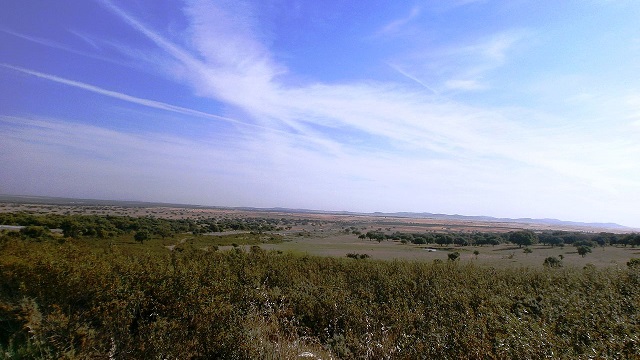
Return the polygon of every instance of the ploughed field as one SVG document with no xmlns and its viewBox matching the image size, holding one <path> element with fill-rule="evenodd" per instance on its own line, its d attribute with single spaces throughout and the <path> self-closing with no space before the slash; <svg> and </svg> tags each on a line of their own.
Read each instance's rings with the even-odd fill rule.
<svg viewBox="0 0 640 360">
<path fill-rule="evenodd" d="M 0 204 L 0 224 L 14 227 L 0 231 L 0 358 L 165 358 L 284 359 L 307 358 L 338 359 L 493 358 L 634 358 L 640 351 L 640 265 L 637 235 L 519 226 L 508 224 L 455 222 L 439 223 L 425 219 L 393 219 L 370 216 L 247 212 L 219 209 L 145 208 Z"/>
</svg>

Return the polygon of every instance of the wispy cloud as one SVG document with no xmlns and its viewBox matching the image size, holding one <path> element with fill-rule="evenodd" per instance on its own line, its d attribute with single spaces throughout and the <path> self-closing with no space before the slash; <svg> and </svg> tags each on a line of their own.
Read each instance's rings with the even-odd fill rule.
<svg viewBox="0 0 640 360">
<path fill-rule="evenodd" d="M 492 89 L 491 79 L 493 72 L 508 64 L 510 54 L 532 36 L 531 31 L 520 29 L 513 29 L 499 32 L 489 35 L 482 36 L 478 39 L 462 41 L 444 46 L 433 45 L 418 49 L 408 54 L 402 54 L 397 56 L 393 63 L 410 73 L 415 77 L 429 79 L 429 84 L 443 94 L 448 90 L 474 91 Z"/>
<path fill-rule="evenodd" d="M 265 47 L 253 38 L 250 25 L 242 24 L 238 31 L 228 31 L 234 27 L 219 24 L 232 24 L 235 17 L 233 6 L 223 8 L 210 2 L 197 0 L 190 1 L 186 11 L 191 23 L 192 43 L 203 60 L 198 60 L 188 51 L 169 41 L 111 3 L 104 1 L 111 10 L 179 60 L 190 72 L 199 75 L 187 79 L 199 93 L 239 106 L 257 120 L 289 131 L 293 134 L 299 133 L 333 149 L 333 156 L 344 156 L 349 153 L 359 154 L 364 149 L 376 148 L 381 152 L 393 152 L 399 149 L 414 149 L 416 158 L 424 157 L 433 158 L 444 156 L 462 160 L 490 158 L 516 162 L 556 172 L 565 176 L 584 178 L 602 177 L 603 183 L 611 180 L 595 166 L 584 165 L 590 169 L 572 173 L 564 169 L 573 168 L 574 152 L 562 145 L 554 145 L 550 139 L 562 138 L 561 129 L 524 127 L 521 123 L 510 121 L 509 115 L 499 110 L 481 109 L 438 98 L 425 98 L 424 94 L 396 84 L 367 83 L 343 84 L 318 84 L 294 86 L 279 83 L 277 75 L 283 68 L 274 63 Z M 508 50 L 524 38 L 525 32 L 510 32 L 496 35 L 475 43 L 449 49 L 448 54 L 465 57 L 480 57 L 482 64 L 476 66 L 479 73 L 503 63 Z M 475 79 L 450 79 L 449 87 L 477 89 L 485 85 Z M 336 133 L 349 133 L 365 142 L 336 141 Z M 546 154 L 555 149 L 560 154 L 569 154 L 565 160 L 558 156 L 538 156 L 530 154 Z M 365 139 L 384 140 L 383 146 L 377 146 Z M 217 41 L 206 41 L 214 37 Z M 576 136 L 575 141 L 583 141 Z"/>
<path fill-rule="evenodd" d="M 441 53 L 442 58 L 438 59 L 440 66 L 448 62 L 455 65 L 448 69 L 450 78 L 446 80 L 444 84 L 447 88 L 461 90 L 480 90 L 492 87 L 486 78 L 489 73 L 504 65 L 507 61 L 507 53 L 529 36 L 527 31 L 520 30 L 512 30 L 510 31 L 498 33 L 473 43 L 450 48 Z"/>
<path fill-rule="evenodd" d="M 397 32 L 402 28 L 413 20 L 417 18 L 421 13 L 421 8 L 415 5 L 410 11 L 408 15 L 391 21 L 379 29 L 376 33 L 377 36 L 384 35 L 388 35 L 393 34 Z"/>
<path fill-rule="evenodd" d="M 459 80 L 457 79 L 452 79 L 445 81 L 444 85 L 447 89 L 458 90 L 471 91 L 478 90 L 482 90 L 487 88 L 487 86 L 482 84 L 476 79 Z"/>
<path fill-rule="evenodd" d="M 578 154 L 570 148 L 584 140 L 577 133 L 573 142 L 561 141 L 564 136 L 560 129 L 530 128 L 509 120 L 509 115 L 499 110 L 489 110 L 466 106 L 452 101 L 425 98 L 424 94 L 393 84 L 362 83 L 334 85 L 322 84 L 290 86 L 277 82 L 279 66 L 273 63 L 264 47 L 255 43 L 250 31 L 233 32 L 230 37 L 227 30 L 211 24 L 225 24 L 233 20 L 233 8 L 217 9 L 217 5 L 204 1 L 190 1 L 187 13 L 192 23 L 193 44 L 205 60 L 194 61 L 188 50 L 182 49 L 142 25 L 120 9 L 115 10 L 124 19 L 179 59 L 185 59 L 183 65 L 202 75 L 200 79 L 191 82 L 198 92 L 239 106 L 257 119 L 284 128 L 288 128 L 333 147 L 333 155 L 361 154 L 362 149 L 376 149 L 379 153 L 393 152 L 399 149 L 413 149 L 416 158 L 436 158 L 444 156 L 456 161 L 466 161 L 492 158 L 493 165 L 505 161 L 512 161 L 585 181 L 595 186 L 613 181 L 611 177 L 597 167 L 601 164 L 581 161 L 582 169 L 573 163 Z M 450 49 L 450 54 L 461 56 L 478 56 L 486 62 L 477 67 L 485 69 L 497 66 L 505 61 L 506 52 L 524 37 L 520 32 L 498 35 L 473 44 Z M 460 79 L 447 85 L 458 88 L 477 89 L 484 85 L 473 79 Z M 366 140 L 359 143 L 346 140 L 337 141 L 336 133 L 351 133 L 354 138 L 382 140 L 377 146 Z M 249 46 L 228 47 L 224 44 L 235 43 Z M 292 145 L 291 141 L 283 141 L 284 146 Z M 212 13 L 223 18 L 212 19 Z M 216 37 L 216 42 L 204 41 Z M 228 49 L 238 49 L 236 53 Z"/>
<path fill-rule="evenodd" d="M 477 56 L 495 62 L 495 65 L 501 65 L 505 60 L 507 51 L 511 49 L 516 44 L 526 38 L 527 32 L 520 30 L 518 31 L 510 31 L 496 34 L 486 39 L 481 40 L 477 43 L 463 46 L 457 48 L 451 49 L 451 53 L 464 55 Z"/>
</svg>

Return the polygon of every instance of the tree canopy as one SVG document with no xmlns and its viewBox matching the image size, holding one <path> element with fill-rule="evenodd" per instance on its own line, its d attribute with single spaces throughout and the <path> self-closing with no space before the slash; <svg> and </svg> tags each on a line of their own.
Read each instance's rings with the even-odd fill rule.
<svg viewBox="0 0 640 360">
<path fill-rule="evenodd" d="M 522 231 L 517 231 L 510 233 L 509 237 L 509 241 L 515 244 L 519 245 L 519 247 L 525 246 L 529 246 L 538 243 L 538 237 L 533 231 L 527 230 L 520 230 Z"/>
</svg>

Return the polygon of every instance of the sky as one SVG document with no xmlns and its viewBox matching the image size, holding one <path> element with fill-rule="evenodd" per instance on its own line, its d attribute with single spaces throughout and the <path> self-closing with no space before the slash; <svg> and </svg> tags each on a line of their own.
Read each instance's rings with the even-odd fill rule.
<svg viewBox="0 0 640 360">
<path fill-rule="evenodd" d="M 362 212 L 423 212 L 517 218 L 549 218 L 589 222 L 612 222 L 640 228 L 640 4 L 635 0 L 537 0 L 309 1 L 293 0 L 235 1 L 71 0 L 67 1 L 3 0 L 0 13 L 0 194 L 51 196 L 178 203 L 219 206 L 279 207 Z"/>
</svg>

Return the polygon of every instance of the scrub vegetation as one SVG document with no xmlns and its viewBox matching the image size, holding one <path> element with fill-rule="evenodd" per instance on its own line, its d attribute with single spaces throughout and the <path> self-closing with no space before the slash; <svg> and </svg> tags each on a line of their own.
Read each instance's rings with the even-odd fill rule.
<svg viewBox="0 0 640 360">
<path fill-rule="evenodd" d="M 546 266 L 495 268 L 456 259 L 441 261 L 382 261 L 354 252 L 341 257 L 322 257 L 264 249 L 261 245 L 284 240 L 276 231 L 292 225 L 282 220 L 254 219 L 227 219 L 227 224 L 214 218 L 190 221 L 147 218 L 10 213 L 2 214 L 2 224 L 27 226 L 18 231 L 4 229 L 0 234 L 0 357 L 15 359 L 172 358 L 273 359 L 311 358 L 332 359 L 587 358 L 633 358 L 640 350 L 640 259 L 630 259 L 624 267 L 562 266 L 562 258 L 545 261 Z M 223 236 L 202 235 L 205 224 L 217 224 Z M 544 233 L 514 235 L 525 243 L 540 241 Z M 513 235 L 491 235 L 507 242 Z M 143 231 L 147 233 L 141 242 L 134 238 Z"/>
</svg>

